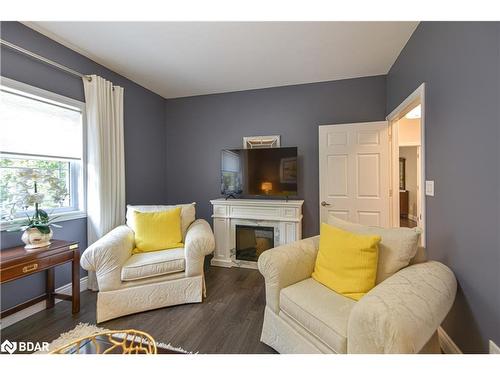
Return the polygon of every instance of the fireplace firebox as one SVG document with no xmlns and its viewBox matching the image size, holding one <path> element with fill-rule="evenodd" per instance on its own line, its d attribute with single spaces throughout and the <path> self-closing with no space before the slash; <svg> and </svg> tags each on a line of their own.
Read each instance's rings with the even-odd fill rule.
<svg viewBox="0 0 500 375">
<path fill-rule="evenodd" d="M 265 251 L 274 247 L 274 228 L 266 226 L 238 225 L 235 226 L 236 240 L 235 256 L 237 260 L 256 262 L 261 254 Z"/>
</svg>

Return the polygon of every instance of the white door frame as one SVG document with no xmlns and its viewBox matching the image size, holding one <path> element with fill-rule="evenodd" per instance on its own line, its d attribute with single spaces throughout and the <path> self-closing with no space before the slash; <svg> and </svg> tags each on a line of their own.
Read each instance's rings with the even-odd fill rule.
<svg viewBox="0 0 500 375">
<path fill-rule="evenodd" d="M 417 149 L 417 185 L 419 189 L 419 191 L 422 191 L 423 187 L 424 187 L 421 180 L 422 175 L 421 172 L 422 164 L 420 159 L 422 154 L 422 149 L 421 145 L 420 145 L 416 147 Z M 417 221 L 419 225 L 420 226 L 421 226 L 422 218 L 422 194 L 418 194 L 417 199 Z M 425 192 L 424 190 L 424 194 L 425 196 Z"/>
<path fill-rule="evenodd" d="M 398 132 L 397 121 L 405 115 L 409 107 L 416 102 L 419 102 L 421 106 L 420 133 L 421 142 L 420 149 L 420 198 L 421 208 L 420 206 L 421 216 L 420 222 L 423 229 L 424 229 L 421 238 L 421 243 L 424 248 L 426 245 L 426 211 L 425 188 L 425 96 L 425 83 L 423 83 L 412 93 L 385 118 L 389 123 L 391 150 L 391 171 L 392 189 L 391 210 L 392 226 L 399 227 L 399 218 L 400 214 L 399 201 L 399 155 Z"/>
</svg>

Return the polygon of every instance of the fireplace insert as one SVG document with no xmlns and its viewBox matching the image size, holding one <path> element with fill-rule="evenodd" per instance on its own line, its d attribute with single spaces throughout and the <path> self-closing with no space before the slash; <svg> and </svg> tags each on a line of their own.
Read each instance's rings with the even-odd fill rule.
<svg viewBox="0 0 500 375">
<path fill-rule="evenodd" d="M 270 249 L 274 247 L 274 227 L 244 225 L 235 225 L 236 237 L 236 260 L 252 261 L 256 262 L 263 251 Z"/>
</svg>

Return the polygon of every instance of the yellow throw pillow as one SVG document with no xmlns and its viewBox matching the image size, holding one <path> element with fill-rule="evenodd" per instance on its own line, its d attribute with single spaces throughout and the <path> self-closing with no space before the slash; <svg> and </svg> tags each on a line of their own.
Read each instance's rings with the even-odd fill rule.
<svg viewBox="0 0 500 375">
<path fill-rule="evenodd" d="M 155 212 L 145 212 L 133 211 L 135 235 L 135 241 L 136 247 L 133 251 L 133 254 L 168 249 L 182 247 L 181 216 L 181 206 L 171 210 Z"/>
<path fill-rule="evenodd" d="M 381 240 L 381 236 L 355 234 L 323 223 L 321 225 L 319 249 L 312 278 L 336 292 L 357 301 L 365 294 L 374 287 L 377 273 L 378 251 L 378 244 Z"/>
</svg>

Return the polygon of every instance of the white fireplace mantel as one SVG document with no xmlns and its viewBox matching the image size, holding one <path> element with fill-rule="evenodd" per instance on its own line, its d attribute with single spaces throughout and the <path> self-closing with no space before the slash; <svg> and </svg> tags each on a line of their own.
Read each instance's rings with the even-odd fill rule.
<svg viewBox="0 0 500 375">
<path fill-rule="evenodd" d="M 301 239 L 302 211 L 303 200 L 281 200 L 259 199 L 227 199 L 221 198 L 210 201 L 213 206 L 213 223 L 216 245 L 214 256 L 211 261 L 211 266 L 256 268 L 256 262 L 252 262 L 236 260 L 234 252 L 235 246 L 235 225 L 248 225 L 273 227 L 275 232 L 275 246 L 283 245 Z"/>
</svg>

